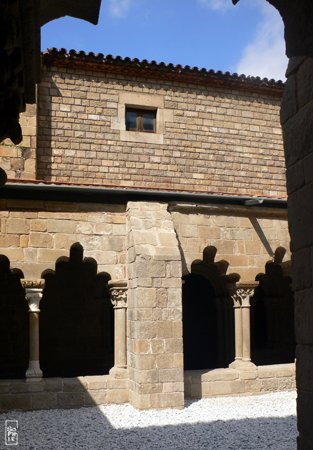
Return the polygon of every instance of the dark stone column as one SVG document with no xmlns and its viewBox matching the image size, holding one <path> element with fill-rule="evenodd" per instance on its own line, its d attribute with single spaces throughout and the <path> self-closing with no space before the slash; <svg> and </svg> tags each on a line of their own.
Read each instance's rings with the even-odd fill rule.
<svg viewBox="0 0 313 450">
<path fill-rule="evenodd" d="M 312 270 L 313 252 L 313 2 L 309 0 L 268 0 L 280 13 L 285 25 L 286 54 L 291 59 L 287 72 L 287 81 L 281 109 L 281 121 L 283 130 L 287 175 L 289 229 L 291 237 L 293 288 L 295 292 L 295 322 L 297 347 L 296 354 L 296 371 L 298 395 L 297 407 L 298 413 L 298 428 L 299 432 L 298 445 L 298 450 L 313 450 L 313 297 L 313 274 Z M 240 0 L 233 0 L 234 5 Z"/>
</svg>

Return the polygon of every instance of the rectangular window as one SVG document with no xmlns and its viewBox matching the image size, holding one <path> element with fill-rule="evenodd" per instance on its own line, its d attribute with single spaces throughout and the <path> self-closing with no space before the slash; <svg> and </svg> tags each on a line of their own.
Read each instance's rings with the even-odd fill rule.
<svg viewBox="0 0 313 450">
<path fill-rule="evenodd" d="M 126 130 L 131 131 L 143 132 L 154 133 L 156 132 L 156 115 L 157 111 L 155 110 L 144 109 L 130 108 L 126 107 Z"/>
</svg>

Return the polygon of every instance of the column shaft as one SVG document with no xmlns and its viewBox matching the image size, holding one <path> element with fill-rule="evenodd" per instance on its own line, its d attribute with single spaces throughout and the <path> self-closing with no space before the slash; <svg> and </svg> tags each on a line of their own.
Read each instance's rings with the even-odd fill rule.
<svg viewBox="0 0 313 450">
<path fill-rule="evenodd" d="M 42 293 L 44 285 L 44 280 L 37 280 L 35 281 L 22 279 L 21 282 L 22 286 L 25 288 L 26 294 L 26 299 L 28 303 L 29 309 L 29 364 L 28 368 L 26 372 L 26 377 L 28 381 L 34 379 L 40 379 L 43 375 L 40 368 L 39 357 L 39 314 L 40 312 L 39 305 L 43 294 Z"/>
</svg>

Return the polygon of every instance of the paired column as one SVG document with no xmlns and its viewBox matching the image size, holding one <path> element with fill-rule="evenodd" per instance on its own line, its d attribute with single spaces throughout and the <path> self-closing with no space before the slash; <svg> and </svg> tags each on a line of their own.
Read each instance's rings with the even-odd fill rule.
<svg viewBox="0 0 313 450">
<path fill-rule="evenodd" d="M 25 296 L 28 303 L 29 311 L 29 365 L 26 374 L 26 379 L 29 381 L 42 378 L 42 373 L 39 362 L 39 316 L 40 310 L 39 306 L 43 295 L 43 291 L 45 280 L 41 279 L 36 281 L 23 279 L 22 278 L 21 282 L 26 294 Z"/>
<path fill-rule="evenodd" d="M 110 371 L 111 374 L 117 377 L 121 377 L 125 374 L 127 367 L 126 333 L 127 313 L 127 282 L 124 280 L 120 280 L 116 281 L 109 281 L 109 286 L 111 301 L 114 308 L 114 367 Z"/>
<path fill-rule="evenodd" d="M 253 293 L 257 283 L 240 283 L 232 296 L 234 304 L 235 326 L 235 361 L 228 366 L 236 369 L 251 368 L 256 367 L 251 361 L 251 349 L 250 326 L 250 298 Z"/>
</svg>

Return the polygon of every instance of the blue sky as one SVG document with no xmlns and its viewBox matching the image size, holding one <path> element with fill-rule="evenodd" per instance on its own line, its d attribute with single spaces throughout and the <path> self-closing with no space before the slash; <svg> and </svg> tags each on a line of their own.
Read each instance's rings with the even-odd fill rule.
<svg viewBox="0 0 313 450">
<path fill-rule="evenodd" d="M 97 26 L 72 18 L 62 18 L 45 25 L 42 30 L 42 51 L 52 47 L 90 51 L 117 56 L 154 60 L 162 62 L 202 67 L 210 69 L 234 72 L 283 80 L 287 62 L 283 38 L 282 22 L 276 10 L 264 0 L 241 0 L 235 8 L 229 0 L 102 0 L 99 22 Z"/>
</svg>

